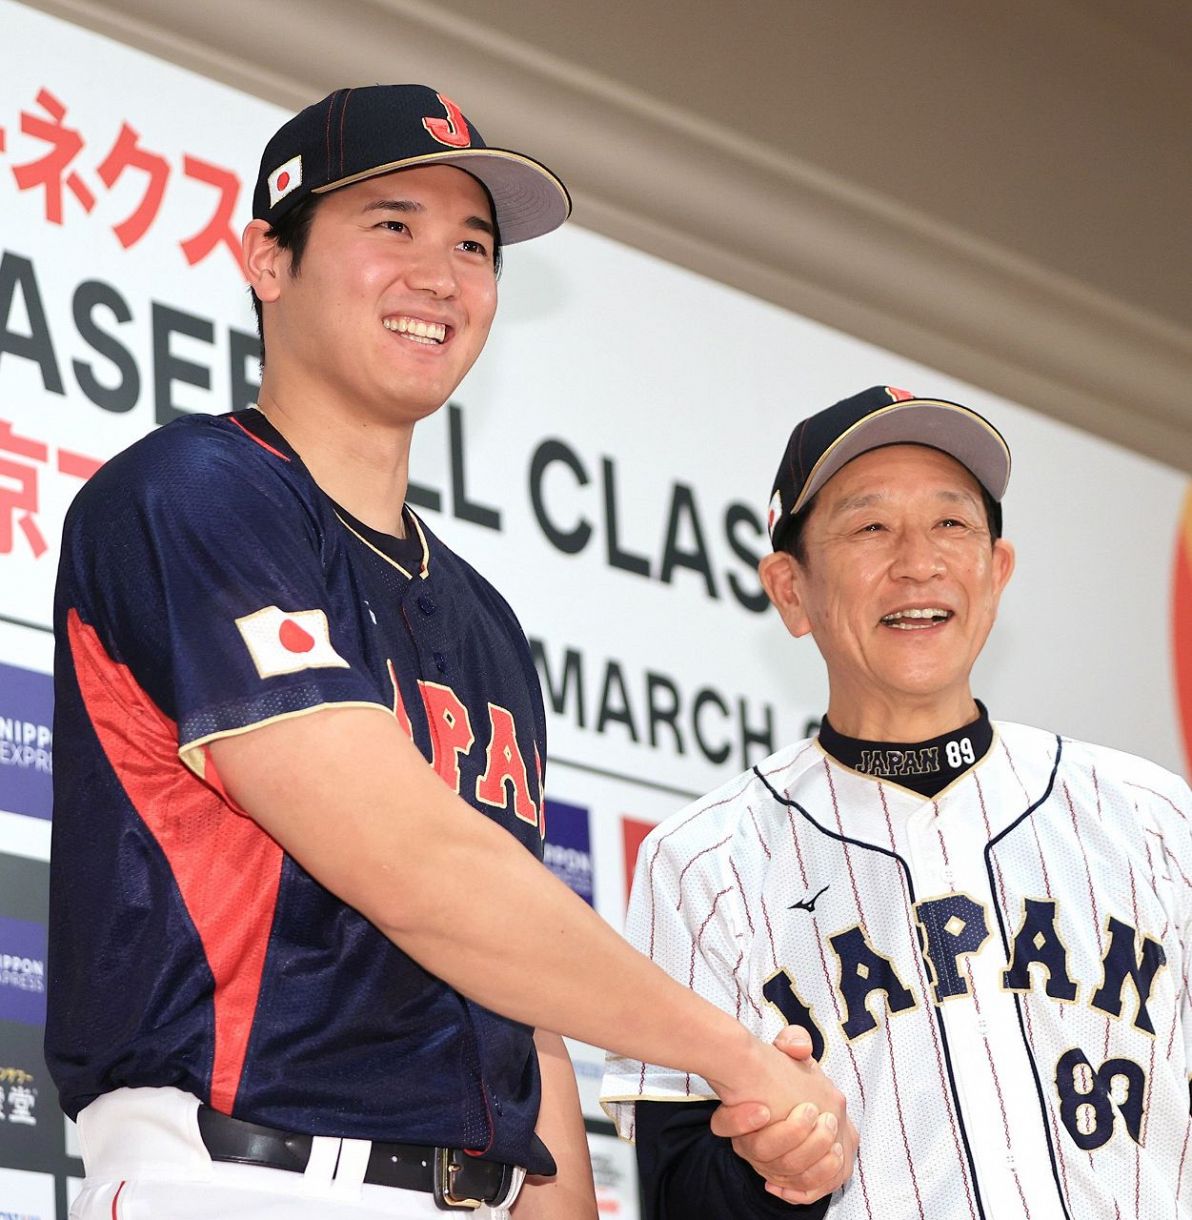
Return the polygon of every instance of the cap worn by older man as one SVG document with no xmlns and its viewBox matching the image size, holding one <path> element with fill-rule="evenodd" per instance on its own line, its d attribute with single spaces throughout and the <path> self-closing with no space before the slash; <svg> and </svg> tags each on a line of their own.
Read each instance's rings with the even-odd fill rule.
<svg viewBox="0 0 1192 1220">
<path fill-rule="evenodd" d="M 661 825 L 642 845 L 627 925 L 629 937 L 672 973 L 770 1039 L 789 1023 L 807 1030 L 805 1040 L 782 1035 L 789 1054 L 813 1054 L 843 1089 L 864 1136 L 855 1176 L 828 1200 L 793 1210 L 770 1195 L 799 1163 L 790 1118 L 741 1107 L 714 1110 L 705 1081 L 637 1059 L 612 1056 L 603 1094 L 622 1131 L 634 1134 L 651 1219 L 771 1217 L 1046 1217 L 1175 1215 L 1192 1188 L 1188 1081 L 1192 1068 L 1192 1003 L 1183 980 L 1192 951 L 1192 851 L 1192 795 L 1181 779 L 1144 760 L 1021 725 L 992 721 L 969 683 L 1013 567 L 1013 550 L 999 535 L 1011 455 L 998 429 L 968 407 L 879 385 L 806 418 L 793 430 L 772 487 L 769 520 L 774 551 L 760 562 L 761 581 L 792 637 L 811 636 L 827 667 L 830 700 L 817 737 L 794 743 Z"/>
</svg>

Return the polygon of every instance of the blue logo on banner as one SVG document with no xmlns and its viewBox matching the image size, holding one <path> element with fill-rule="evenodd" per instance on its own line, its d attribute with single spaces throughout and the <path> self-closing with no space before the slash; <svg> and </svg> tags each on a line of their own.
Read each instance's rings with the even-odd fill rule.
<svg viewBox="0 0 1192 1220">
<path fill-rule="evenodd" d="M 547 798 L 546 805 L 546 839 L 544 845 L 544 862 L 558 878 L 588 903 L 594 905 L 593 884 L 593 872 L 588 809 Z"/>
<path fill-rule="evenodd" d="M 50 819 L 52 804 L 52 681 L 51 676 L 10 666 L 0 663 L 0 810 Z"/>
<path fill-rule="evenodd" d="M 43 1027 L 45 1020 L 45 968 L 47 932 L 45 924 L 0 916 L 0 1019 Z"/>
</svg>

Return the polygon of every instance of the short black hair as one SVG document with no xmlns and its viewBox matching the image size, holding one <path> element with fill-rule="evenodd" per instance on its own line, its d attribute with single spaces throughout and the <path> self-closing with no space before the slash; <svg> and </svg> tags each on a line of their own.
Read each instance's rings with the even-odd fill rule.
<svg viewBox="0 0 1192 1220">
<path fill-rule="evenodd" d="M 298 274 L 307 244 L 314 216 L 321 199 L 319 195 L 311 194 L 279 219 L 277 223 L 268 229 L 266 236 L 275 242 L 279 248 L 290 252 L 290 271 L 293 276 Z M 265 343 L 262 302 L 250 286 L 250 294 L 256 319 L 261 351 L 260 363 L 263 369 L 265 362 Z"/>
<path fill-rule="evenodd" d="M 791 555 L 805 568 L 807 561 L 807 555 L 804 537 L 805 526 L 818 499 L 818 492 L 790 521 L 787 527 L 785 539 L 780 549 Z M 991 539 L 994 542 L 1002 536 L 1002 512 L 1000 503 L 996 501 L 984 486 L 978 482 Z"/>
<path fill-rule="evenodd" d="M 266 236 L 290 254 L 290 273 L 295 276 L 299 273 L 301 264 L 307 245 L 315 213 L 322 196 L 312 193 L 279 219 L 277 223 L 267 230 Z M 493 225 L 492 250 L 494 274 L 499 276 L 502 262 L 502 247 L 495 206 L 490 192 L 485 184 L 476 179 L 483 189 L 489 205 Z M 249 290 L 256 319 L 261 352 L 260 363 L 264 369 L 266 351 L 262 304 L 251 286 Z"/>
</svg>

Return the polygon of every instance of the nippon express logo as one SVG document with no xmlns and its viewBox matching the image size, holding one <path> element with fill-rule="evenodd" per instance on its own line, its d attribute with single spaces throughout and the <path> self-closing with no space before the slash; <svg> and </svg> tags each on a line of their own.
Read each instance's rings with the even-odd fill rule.
<svg viewBox="0 0 1192 1220">
<path fill-rule="evenodd" d="M 52 775 L 52 731 L 49 725 L 10 717 L 0 717 L 0 765 L 28 769 Z"/>
<path fill-rule="evenodd" d="M 19 956 L 5 953 L 0 956 L 0 985 L 8 986 L 31 991 L 44 991 L 44 962 L 40 959 Z"/>
<path fill-rule="evenodd" d="M 46 929 L 44 924 L 0 916 L 0 1018 L 36 1026 L 45 1025 L 45 981 Z"/>
<path fill-rule="evenodd" d="M 0 810 L 50 819 L 52 805 L 52 680 L 49 676 L 0 663 Z"/>
<path fill-rule="evenodd" d="M 546 839 L 543 846 L 544 862 L 551 871 L 580 897 L 594 906 L 594 881 L 588 809 L 549 799 L 546 802 Z"/>
</svg>

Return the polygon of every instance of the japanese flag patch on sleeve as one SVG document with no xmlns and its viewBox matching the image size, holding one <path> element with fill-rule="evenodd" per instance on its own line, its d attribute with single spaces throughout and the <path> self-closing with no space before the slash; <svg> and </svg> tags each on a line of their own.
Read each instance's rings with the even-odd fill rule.
<svg viewBox="0 0 1192 1220">
<path fill-rule="evenodd" d="M 326 615 L 322 610 L 285 612 L 276 606 L 268 606 L 254 613 L 235 620 L 260 677 L 267 678 L 314 668 L 340 667 L 348 668 L 348 662 L 337 653 L 331 643 Z"/>
</svg>

